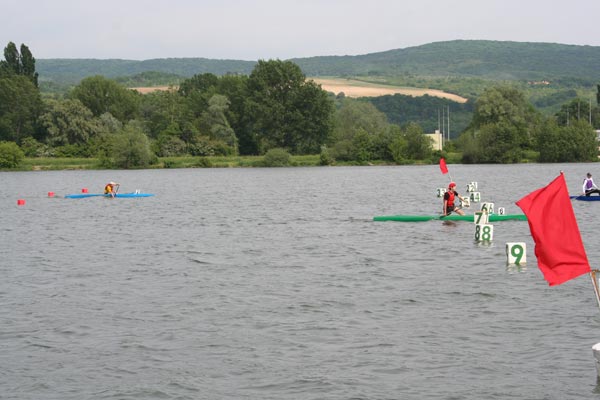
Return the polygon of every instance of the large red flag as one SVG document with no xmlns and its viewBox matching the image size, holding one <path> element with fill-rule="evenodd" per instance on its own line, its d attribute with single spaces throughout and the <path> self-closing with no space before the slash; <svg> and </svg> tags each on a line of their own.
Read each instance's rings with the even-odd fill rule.
<svg viewBox="0 0 600 400">
<path fill-rule="evenodd" d="M 591 271 L 572 206 L 563 173 L 562 173 L 548 185 L 529 194 L 515 203 L 523 210 L 527 217 L 531 233 L 535 243 L 535 252 L 539 267 L 550 286 L 561 284 L 580 275 Z"/>
<path fill-rule="evenodd" d="M 442 174 L 444 174 L 448 173 L 448 169 L 444 158 L 440 158 L 439 164 Z"/>
</svg>

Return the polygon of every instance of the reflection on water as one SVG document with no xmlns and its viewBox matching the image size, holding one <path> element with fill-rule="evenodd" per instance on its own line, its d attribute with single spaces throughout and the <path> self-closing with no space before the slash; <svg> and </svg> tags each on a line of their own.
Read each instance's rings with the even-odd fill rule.
<svg viewBox="0 0 600 400">
<path fill-rule="evenodd" d="M 492 242 L 474 241 L 474 223 L 442 221 L 411 223 L 371 221 L 374 215 L 439 213 L 441 202 L 434 191 L 448 182 L 436 166 L 318 168 L 28 172 L 2 173 L 0 244 L 0 330 L 3 371 L 0 375 L 0 393 L 14 399 L 136 399 L 291 399 L 388 398 L 533 399 L 589 398 L 598 391 L 590 346 L 597 342 L 599 315 L 589 280 L 582 277 L 550 289 L 536 266 L 526 221 L 495 222 Z M 573 193 L 580 189 L 580 177 L 596 164 L 448 166 L 463 193 L 468 182 L 477 182 L 483 199 L 505 209 L 507 214 L 521 213 L 513 202 L 551 181 L 562 168 Z M 573 204 L 589 259 L 597 259 L 597 204 L 577 201 Z M 58 197 L 85 188 L 96 193 L 108 179 L 121 182 L 123 191 L 153 192 L 155 197 L 136 199 L 66 199 Z M 506 242 L 524 242 L 530 250 L 526 266 L 507 265 Z M 26 206 L 16 206 L 16 198 L 26 199 Z"/>
</svg>

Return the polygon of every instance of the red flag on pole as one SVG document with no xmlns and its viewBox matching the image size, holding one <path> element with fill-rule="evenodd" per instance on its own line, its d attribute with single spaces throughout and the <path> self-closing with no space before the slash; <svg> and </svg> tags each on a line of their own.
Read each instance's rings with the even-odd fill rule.
<svg viewBox="0 0 600 400">
<path fill-rule="evenodd" d="M 439 164 L 442 174 L 444 174 L 448 173 L 448 169 L 444 158 L 440 158 Z"/>
<path fill-rule="evenodd" d="M 591 270 L 583 244 L 568 192 L 564 176 L 562 173 L 548 185 L 529 194 L 515 203 L 523 210 L 527 217 L 531 233 L 535 243 L 535 252 L 539 267 L 550 286 L 558 285 L 585 273 L 591 272 Z"/>
</svg>

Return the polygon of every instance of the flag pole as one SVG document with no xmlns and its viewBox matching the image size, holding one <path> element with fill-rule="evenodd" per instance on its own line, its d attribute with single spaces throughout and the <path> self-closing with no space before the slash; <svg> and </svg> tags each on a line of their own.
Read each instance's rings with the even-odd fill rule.
<svg viewBox="0 0 600 400">
<path fill-rule="evenodd" d="M 591 270 L 589 274 L 592 281 L 593 286 L 597 302 L 597 304 L 600 310 L 600 291 L 598 285 L 598 281 L 596 276 L 596 272 L 599 272 L 599 270 Z"/>
</svg>

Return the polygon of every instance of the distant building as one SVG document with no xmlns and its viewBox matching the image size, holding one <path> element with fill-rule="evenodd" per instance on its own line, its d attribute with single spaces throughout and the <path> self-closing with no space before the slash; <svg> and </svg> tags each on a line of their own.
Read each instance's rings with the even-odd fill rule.
<svg viewBox="0 0 600 400">
<path fill-rule="evenodd" d="M 541 81 L 529 81 L 528 84 L 531 85 L 550 85 L 551 82 L 547 80 L 543 80 Z"/>
<path fill-rule="evenodd" d="M 443 137 L 442 133 L 438 130 L 434 130 L 436 131 L 434 133 L 426 134 L 425 135 L 431 138 L 433 143 L 432 144 L 432 149 L 442 151 L 443 147 Z"/>
</svg>

